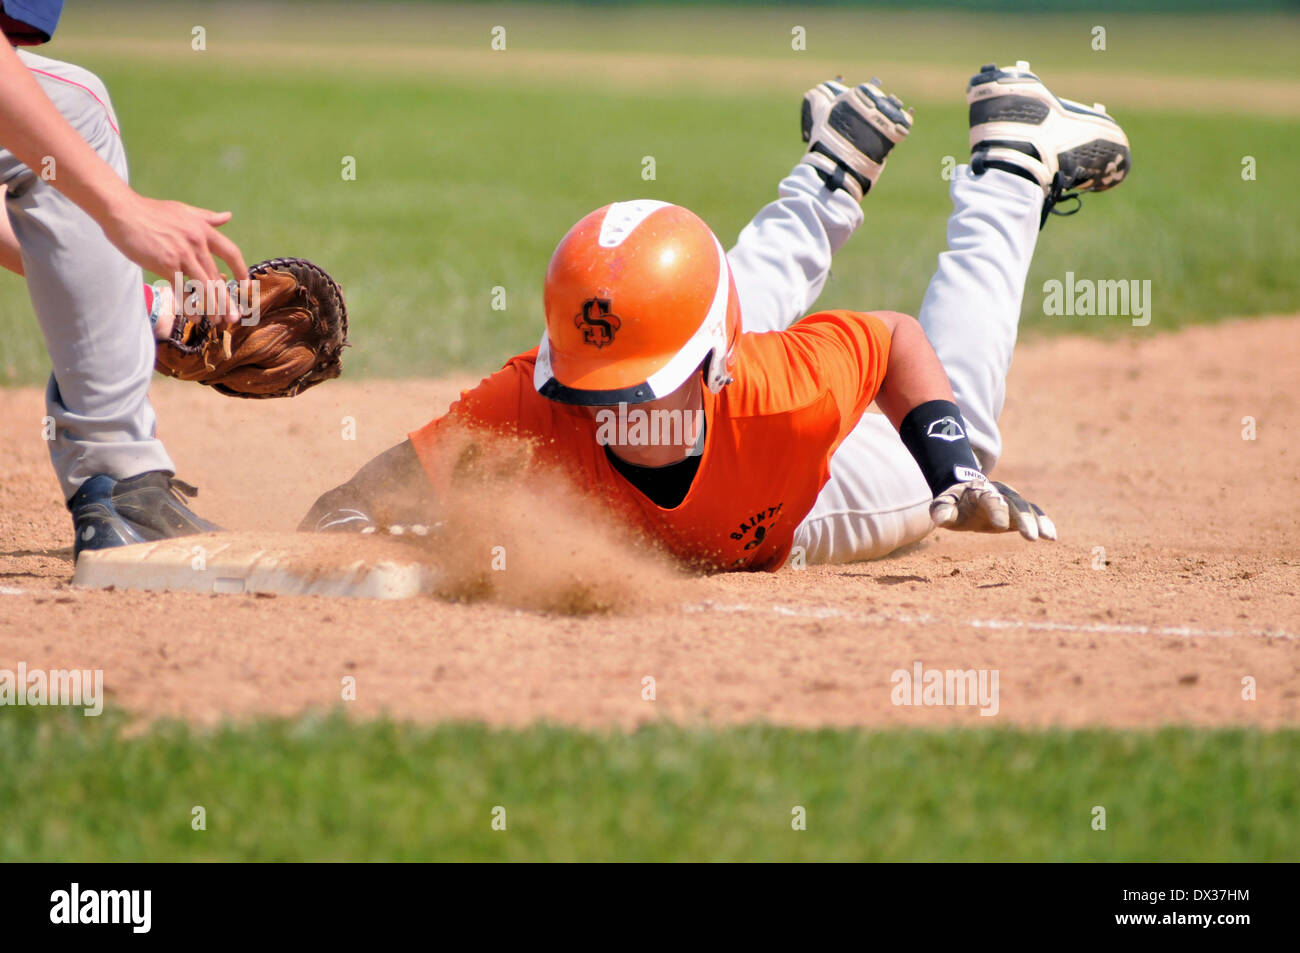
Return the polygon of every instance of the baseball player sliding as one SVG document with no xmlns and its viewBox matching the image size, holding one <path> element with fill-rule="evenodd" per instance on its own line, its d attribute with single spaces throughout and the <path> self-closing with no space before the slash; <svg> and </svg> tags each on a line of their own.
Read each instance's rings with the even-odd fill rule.
<svg viewBox="0 0 1300 953">
<path fill-rule="evenodd" d="M 1105 110 L 1056 98 L 1022 61 L 1012 68 L 984 67 L 969 83 L 971 162 L 955 171 L 947 246 L 921 305 L 919 320 L 892 312 L 829 311 L 806 315 L 827 280 L 832 256 L 863 222 L 860 202 L 876 184 L 889 155 L 911 130 L 912 117 L 874 81 L 851 88 L 829 81 L 805 94 L 801 119 L 808 152 L 726 255 L 708 226 L 686 209 L 656 201 L 619 202 L 586 215 L 563 237 L 550 262 L 545 285 L 546 326 L 539 347 L 511 359 L 434 420 L 319 499 L 302 523 L 305 530 L 348 531 L 430 520 L 447 465 L 438 444 L 461 427 L 528 438 L 582 490 L 686 563 L 710 569 L 778 570 L 798 545 L 811 563 L 876 558 L 925 536 L 933 526 L 1055 539 L 1055 527 L 1042 510 L 988 477 L 1002 452 L 998 427 L 1026 277 L 1040 227 L 1062 199 L 1115 187 L 1130 169 L 1128 139 Z M 646 440 L 645 414 L 683 420 L 669 440 Z M 884 416 L 864 412 L 874 399 Z"/>
</svg>

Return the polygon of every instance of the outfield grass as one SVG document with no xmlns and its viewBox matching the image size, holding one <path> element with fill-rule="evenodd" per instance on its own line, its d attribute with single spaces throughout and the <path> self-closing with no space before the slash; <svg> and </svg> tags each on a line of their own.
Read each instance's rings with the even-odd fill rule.
<svg viewBox="0 0 1300 953">
<path fill-rule="evenodd" d="M 507 84 L 482 71 L 455 76 L 419 72 L 420 43 L 485 48 L 484 17 L 510 23 L 512 49 L 689 54 L 724 75 L 729 56 L 789 58 L 787 13 L 675 9 L 623 14 L 612 10 L 378 8 L 360 52 L 350 50 L 355 20 L 311 4 L 299 30 L 275 32 L 277 42 L 310 55 L 277 66 L 276 58 L 231 58 L 258 18 L 202 5 L 171 4 L 164 8 L 71 11 L 49 55 L 71 57 L 98 71 L 111 88 L 130 152 L 134 183 L 143 191 L 235 211 L 231 230 L 250 260 L 283 253 L 311 257 L 339 275 L 351 304 L 355 347 L 348 355 L 348 374 L 425 377 L 456 369 L 487 370 L 537 341 L 541 278 L 554 243 L 582 213 L 614 199 L 648 195 L 690 205 L 730 241 L 801 153 L 794 120 L 804 80 L 746 91 L 729 84 L 598 86 L 551 69 L 534 82 Z M 1049 223 L 1030 277 L 1023 322 L 1028 333 L 1077 328 L 1136 334 L 1125 318 L 1061 318 L 1042 315 L 1042 282 L 1071 270 L 1079 277 L 1151 279 L 1154 331 L 1218 317 L 1294 310 L 1300 287 L 1300 232 L 1290 195 L 1300 164 L 1300 126 L 1291 116 L 1243 115 L 1128 109 L 1121 116 L 1134 144 L 1135 174 L 1117 194 L 1090 197 L 1077 219 Z M 819 62 L 835 53 L 852 63 L 887 54 L 894 87 L 907 95 L 907 63 L 955 70 L 954 77 L 1013 47 L 1063 70 L 1145 69 L 1175 76 L 1207 70 L 1233 77 L 1294 77 L 1294 18 L 1246 17 L 1201 22 L 1105 16 L 1112 38 L 1104 61 L 1078 41 L 1079 23 L 1059 18 L 919 18 L 873 13 L 858 52 L 829 11 L 806 11 Z M 868 202 L 868 225 L 842 253 L 821 305 L 916 311 L 942 242 L 948 206 L 943 157 L 965 158 L 966 122 L 958 77 L 950 100 L 921 100 L 916 128 Z M 21 281 L 0 276 L 0 383 L 37 383 L 48 362 Z M 191 22 L 211 25 L 210 49 L 200 55 L 187 49 Z M 1256 156 L 1258 180 L 1241 180 L 1242 155 Z M 374 41 L 406 42 L 389 65 Z M 341 178 L 342 157 L 356 157 L 356 181 Z M 507 289 L 507 310 L 490 310 L 496 286 Z M 641 178 L 646 155 L 657 163 L 653 182 Z M 1086 99 L 1088 89 L 1060 91 Z"/>
<path fill-rule="evenodd" d="M 655 726 L 627 734 L 595 734 L 551 726 L 509 732 L 456 723 L 427 728 L 380 722 L 353 724 L 340 717 L 266 723 L 201 733 L 173 723 L 124 734 L 123 719 L 7 708 L 0 717 L 0 860 L 815 860 L 1120 860 L 1240 861 L 1300 860 L 1300 732 L 1162 730 L 1156 733 L 976 731 L 807 731 L 759 726 L 714 731 Z M 190 827 L 195 805 L 206 808 L 206 831 Z M 806 831 L 791 828 L 794 807 L 806 810 Z M 1106 808 L 1106 830 L 1091 827 L 1096 805 Z M 490 828 L 496 806 L 505 807 L 505 831 Z"/>
</svg>

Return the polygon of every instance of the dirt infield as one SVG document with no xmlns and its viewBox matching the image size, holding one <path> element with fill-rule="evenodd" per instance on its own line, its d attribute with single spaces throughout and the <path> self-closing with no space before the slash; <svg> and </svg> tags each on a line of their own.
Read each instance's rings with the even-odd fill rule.
<svg viewBox="0 0 1300 953">
<path fill-rule="evenodd" d="M 399 602 L 80 591 L 71 587 L 70 525 L 40 439 L 43 400 L 37 389 L 0 390 L 0 668 L 103 668 L 110 702 L 137 714 L 197 720 L 348 705 L 348 711 L 428 720 L 455 717 L 519 724 L 539 718 L 590 726 L 629 726 L 648 719 L 720 722 L 759 720 L 796 724 L 1149 725 L 1166 723 L 1300 723 L 1300 516 L 1297 512 L 1300 316 L 1228 323 L 1158 337 L 1136 330 L 1117 342 L 1061 337 L 1019 350 L 1003 419 L 1007 449 L 998 474 L 1044 505 L 1062 533 L 1057 545 L 940 532 L 907 553 L 883 561 L 794 572 L 681 579 L 665 573 L 650 604 L 633 600 L 605 615 L 548 615 L 492 601 L 465 605 L 431 598 Z M 198 511 L 234 530 L 290 530 L 318 493 L 445 407 L 463 382 L 334 382 L 289 402 L 238 402 L 194 386 L 159 380 L 154 390 L 165 437 L 182 477 L 201 486 Z M 890 703 L 890 674 L 920 661 L 926 669 L 997 669 L 998 714 L 982 718 L 975 707 L 900 707 Z M 558 553 L 552 573 L 581 574 L 589 586 L 618 575 L 627 560 L 586 556 L 575 536 L 538 529 L 540 551 Z M 356 678 L 356 701 L 340 701 L 343 678 Z M 1256 680 L 1256 700 L 1242 698 L 1245 677 Z M 646 676 L 654 678 L 655 700 L 643 698 Z"/>
</svg>

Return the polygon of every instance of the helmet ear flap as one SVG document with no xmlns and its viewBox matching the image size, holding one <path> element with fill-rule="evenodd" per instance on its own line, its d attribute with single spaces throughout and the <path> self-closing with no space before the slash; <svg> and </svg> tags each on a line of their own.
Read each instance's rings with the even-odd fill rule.
<svg viewBox="0 0 1300 953">
<path fill-rule="evenodd" d="M 709 352 L 702 366 L 706 382 L 713 393 L 717 393 L 734 380 L 728 370 L 732 363 L 736 346 L 742 331 L 742 319 L 739 301 L 735 286 L 734 278 L 728 264 L 727 268 L 728 292 L 727 312 L 725 319 L 725 350 L 718 361 L 713 360 L 719 356 L 719 347 L 715 345 Z M 719 244 L 719 254 L 725 255 Z"/>
<path fill-rule="evenodd" d="M 719 351 L 715 348 L 711 350 L 701 364 L 700 370 L 710 391 L 717 394 L 734 380 L 728 370 L 734 346 L 722 356 L 721 360 L 715 361 Z"/>
<path fill-rule="evenodd" d="M 715 375 L 713 374 L 714 364 L 715 350 L 711 350 L 702 363 L 700 367 L 700 372 L 706 385 L 710 391 L 716 394 L 729 380 L 719 385 Z"/>
</svg>

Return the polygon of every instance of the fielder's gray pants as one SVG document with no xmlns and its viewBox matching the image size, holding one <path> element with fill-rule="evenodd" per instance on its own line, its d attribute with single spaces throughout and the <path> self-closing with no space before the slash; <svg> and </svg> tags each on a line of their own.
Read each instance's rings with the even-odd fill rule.
<svg viewBox="0 0 1300 953">
<path fill-rule="evenodd" d="M 174 471 L 173 464 L 155 433 L 156 417 L 147 397 L 156 350 L 145 307 L 142 271 L 108 241 L 99 225 L 56 189 L 58 168 L 30 169 L 0 147 L 0 182 L 8 186 L 5 201 L 11 225 L 20 245 L 29 293 L 53 365 L 46 396 L 47 413 L 54 425 L 50 456 L 66 497 L 71 497 L 86 479 L 100 473 L 122 479 L 152 470 Z M 87 70 L 20 50 L 18 54 L 64 117 L 120 176 L 127 180 L 127 162 L 116 119 L 104 84 Z M 32 420 L 31 434 L 46 431 Z"/>
</svg>

